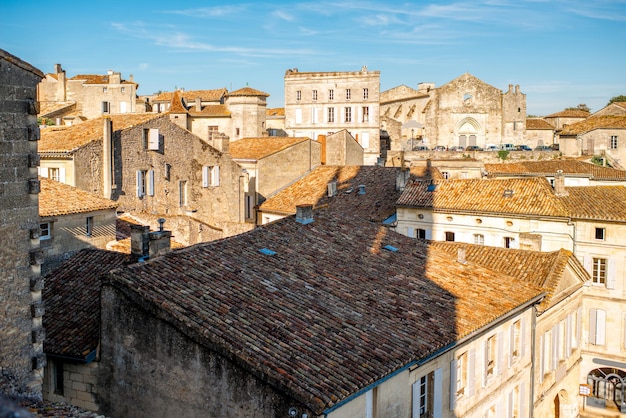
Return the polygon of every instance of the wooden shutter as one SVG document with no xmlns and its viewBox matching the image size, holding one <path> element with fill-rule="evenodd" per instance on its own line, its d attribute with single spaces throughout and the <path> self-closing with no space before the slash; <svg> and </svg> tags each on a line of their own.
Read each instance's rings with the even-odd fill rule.
<svg viewBox="0 0 626 418">
<path fill-rule="evenodd" d="M 589 327 L 589 342 L 593 344 L 596 344 L 596 336 L 597 314 L 597 309 L 596 309 L 591 308 L 589 312 L 590 312 Z"/>
<path fill-rule="evenodd" d="M 525 418 L 528 416 L 527 411 L 527 405 L 529 405 L 526 398 L 526 392 L 524 383 L 520 383 L 519 398 L 519 408 L 520 418 Z"/>
<path fill-rule="evenodd" d="M 615 289 L 615 260 L 611 258 L 610 257 L 607 261 L 607 276 L 606 285 L 607 289 Z"/>
<path fill-rule="evenodd" d="M 497 359 L 495 359 L 496 374 L 499 375 L 501 374 L 504 367 L 504 344 L 503 332 L 498 332 L 497 337 Z"/>
<path fill-rule="evenodd" d="M 586 254 L 583 258 L 583 264 L 585 268 L 588 272 L 591 277 L 593 273 L 593 260 L 591 256 L 587 255 Z"/>
<path fill-rule="evenodd" d="M 421 377 L 418 377 L 417 381 L 412 384 L 412 418 L 420 418 L 420 397 L 421 393 L 420 386 Z"/>
<path fill-rule="evenodd" d="M 407 236 L 411 238 L 412 238 L 416 237 L 414 228 L 410 227 L 407 227 Z"/>
<path fill-rule="evenodd" d="M 545 336 L 543 333 L 541 336 L 540 334 L 539 346 L 540 350 L 539 351 L 539 364 L 540 372 L 539 381 L 543 383 L 543 377 L 545 373 L 545 349 L 544 351 L 545 343 Z"/>
<path fill-rule="evenodd" d="M 467 374 L 468 378 L 467 385 L 468 396 L 473 396 L 475 389 L 475 349 L 470 349 L 468 355 Z"/>
<path fill-rule="evenodd" d="M 456 369 L 457 367 L 457 360 L 453 359 L 450 364 L 450 391 L 449 408 L 452 412 L 455 408 L 456 401 L 457 383 Z"/>
<path fill-rule="evenodd" d="M 142 197 L 142 173 L 139 169 L 136 173 L 136 193 L 137 197 Z"/>
<path fill-rule="evenodd" d="M 439 368 L 434 371 L 433 386 L 433 409 L 432 413 L 433 418 L 442 418 L 442 405 L 443 401 L 442 390 L 442 370 L 443 369 Z"/>
<path fill-rule="evenodd" d="M 552 334 L 551 343 L 552 341 L 551 352 L 551 370 L 555 370 L 557 366 L 558 360 L 558 349 L 559 339 L 558 324 L 554 325 L 551 332 Z"/>
<path fill-rule="evenodd" d="M 362 148 L 367 149 L 370 147 L 369 132 L 362 132 L 361 135 L 361 142 Z"/>
<path fill-rule="evenodd" d="M 606 337 L 606 311 L 598 309 L 596 312 L 596 321 L 597 319 L 596 328 L 596 345 L 605 345 Z"/>
<path fill-rule="evenodd" d="M 154 170 L 150 170 L 148 171 L 147 188 L 147 194 L 150 196 L 154 196 Z"/>
<path fill-rule="evenodd" d="M 219 186 L 220 184 L 220 167 L 218 166 L 214 166 L 211 171 L 211 185 L 214 186 Z"/>
<path fill-rule="evenodd" d="M 522 316 L 521 320 L 520 329 L 520 358 L 524 358 L 526 351 L 526 318 Z"/>
<path fill-rule="evenodd" d="M 59 182 L 64 183 L 66 182 L 66 171 L 65 167 L 60 167 L 59 170 Z"/>
<path fill-rule="evenodd" d="M 207 166 L 203 166 L 202 169 L 202 187 L 207 188 L 209 185 L 209 172 L 210 168 Z"/>
<path fill-rule="evenodd" d="M 148 149 L 151 150 L 159 150 L 159 129 L 157 128 L 151 128 L 150 130 L 149 128 L 148 143 Z"/>
</svg>

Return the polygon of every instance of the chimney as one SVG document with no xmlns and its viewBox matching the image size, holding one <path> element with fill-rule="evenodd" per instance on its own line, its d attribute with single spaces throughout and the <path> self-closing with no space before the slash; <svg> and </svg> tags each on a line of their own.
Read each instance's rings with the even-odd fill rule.
<svg viewBox="0 0 626 418">
<path fill-rule="evenodd" d="M 201 98 L 200 97 L 196 97 L 195 102 L 195 108 L 196 112 L 201 112 L 202 108 L 201 102 Z"/>
<path fill-rule="evenodd" d="M 314 222 L 313 215 L 313 204 L 304 204 L 302 205 L 296 205 L 296 222 L 305 225 Z"/>
<path fill-rule="evenodd" d="M 358 193 L 359 195 L 363 195 L 366 194 L 365 189 L 365 185 L 362 184 L 358 186 Z"/>
<path fill-rule="evenodd" d="M 457 253 L 457 261 L 462 264 L 465 264 L 466 262 L 466 251 L 465 247 L 459 247 Z"/>
<path fill-rule="evenodd" d="M 112 187 L 112 157 L 113 153 L 112 134 L 112 120 L 108 117 L 103 117 L 103 135 L 102 139 L 103 143 L 103 153 L 102 157 L 103 163 L 103 194 L 106 199 L 111 199 Z"/>
<path fill-rule="evenodd" d="M 399 191 L 403 191 L 405 188 L 408 181 L 410 177 L 410 170 L 407 168 L 402 167 L 397 171 L 396 182 L 396 190 Z"/>
<path fill-rule="evenodd" d="M 149 226 L 138 225 L 136 224 L 131 224 L 131 253 L 132 257 L 138 260 L 147 258 L 149 255 Z"/>
<path fill-rule="evenodd" d="M 158 218 L 159 226 L 159 230 L 154 232 L 149 232 L 149 257 L 152 258 L 161 255 L 165 254 L 171 251 L 171 231 L 164 230 L 165 218 Z"/>
<path fill-rule="evenodd" d="M 59 74 L 63 72 L 61 64 L 55 64 L 54 66 L 55 70 L 55 74 Z"/>
<path fill-rule="evenodd" d="M 332 197 L 336 195 L 337 193 L 337 181 L 338 180 L 334 179 L 328 183 L 327 186 L 328 197 Z"/>
<path fill-rule="evenodd" d="M 326 142 L 326 136 L 324 135 L 318 135 L 317 140 L 321 145 L 321 164 L 324 165 L 327 163 Z"/>
<path fill-rule="evenodd" d="M 556 174 L 554 178 L 554 186 L 555 194 L 557 197 L 561 197 L 568 196 L 568 193 L 565 188 L 565 179 L 562 170 L 557 170 Z"/>
</svg>

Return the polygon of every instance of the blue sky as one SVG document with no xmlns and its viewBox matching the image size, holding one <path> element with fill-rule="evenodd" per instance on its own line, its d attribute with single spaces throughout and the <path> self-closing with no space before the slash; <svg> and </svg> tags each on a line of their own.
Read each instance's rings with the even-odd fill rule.
<svg viewBox="0 0 626 418">
<path fill-rule="evenodd" d="M 225 88 L 232 91 L 247 85 L 270 94 L 268 107 L 282 107 L 284 103 L 284 72 L 291 67 L 303 71 L 358 71 L 363 65 L 381 72 L 381 92 L 403 84 L 415 88 L 419 82 L 432 82 L 440 86 L 467 72 L 504 91 L 514 83 L 527 95 L 528 114 L 545 115 L 584 103 L 597 112 L 612 97 L 626 94 L 626 0 L 519 0 L 374 2 L 349 0 L 298 2 L 270 1 L 231 2 L 195 1 L 108 1 L 104 2 L 0 0 L 0 47 L 47 73 L 52 72 L 55 63 L 61 63 L 69 77 L 79 74 L 104 74 L 110 69 L 121 72 L 126 80 L 132 73 L 142 95 L 183 87 L 187 90 Z"/>
</svg>

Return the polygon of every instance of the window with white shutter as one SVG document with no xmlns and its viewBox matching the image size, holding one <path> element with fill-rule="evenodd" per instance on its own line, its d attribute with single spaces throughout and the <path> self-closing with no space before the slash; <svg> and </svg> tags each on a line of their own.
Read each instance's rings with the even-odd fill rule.
<svg viewBox="0 0 626 418">
<path fill-rule="evenodd" d="M 155 179 L 154 174 L 154 170 L 148 170 L 147 189 L 147 195 L 152 196 L 154 196 L 154 189 L 155 183 L 154 185 Z"/>
</svg>

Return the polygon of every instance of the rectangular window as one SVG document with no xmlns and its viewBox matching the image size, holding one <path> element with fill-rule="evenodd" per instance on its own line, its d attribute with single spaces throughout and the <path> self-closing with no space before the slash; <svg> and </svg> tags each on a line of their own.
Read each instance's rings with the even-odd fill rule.
<svg viewBox="0 0 626 418">
<path fill-rule="evenodd" d="M 513 248 L 514 242 L 514 238 L 512 237 L 504 237 L 504 247 L 507 248 Z"/>
<path fill-rule="evenodd" d="M 59 361 L 52 361 L 53 375 L 53 392 L 58 395 L 64 396 L 64 370 L 63 363 Z"/>
<path fill-rule="evenodd" d="M 453 232 L 448 231 L 446 232 L 445 233 L 445 241 L 449 241 L 451 242 L 455 241 L 455 233 Z"/>
<path fill-rule="evenodd" d="M 40 230 L 39 239 L 42 240 L 47 240 L 51 238 L 51 225 L 48 221 L 44 223 L 40 223 Z"/>
<path fill-rule="evenodd" d="M 240 136 L 240 128 L 236 128 L 235 132 L 237 137 Z"/>
<path fill-rule="evenodd" d="M 516 320 L 513 324 L 511 328 L 511 347 L 510 345 L 511 353 L 511 358 L 513 362 L 515 360 L 521 357 L 521 320 Z"/>
<path fill-rule="evenodd" d="M 598 309 L 590 309 L 589 336 L 589 343 L 596 345 L 605 345 L 606 317 L 606 311 Z"/>
<path fill-rule="evenodd" d="M 220 170 L 219 166 L 204 166 L 202 172 L 202 182 L 204 188 L 210 187 L 214 187 L 219 186 L 220 182 Z"/>
<path fill-rule="evenodd" d="M 329 101 L 335 100 L 334 99 L 334 90 L 332 89 L 330 89 L 328 93 L 328 97 Z"/>
<path fill-rule="evenodd" d="M 183 207 L 187 205 L 188 201 L 187 200 L 187 181 L 183 180 L 179 182 L 179 206 Z"/>
<path fill-rule="evenodd" d="M 483 245 L 484 245 L 484 235 L 480 234 L 475 234 L 474 237 L 474 244 Z"/>
<path fill-rule="evenodd" d="M 53 179 L 51 180 L 59 181 L 60 179 L 60 172 L 59 168 L 48 168 L 48 178 Z"/>
<path fill-rule="evenodd" d="M 368 100 L 369 94 L 368 88 L 364 88 L 363 91 L 363 98 L 364 100 Z"/>
<path fill-rule="evenodd" d="M 125 91 L 125 87 L 121 87 L 121 92 L 124 93 Z"/>
<path fill-rule="evenodd" d="M 159 128 L 145 128 L 142 132 L 142 138 L 144 149 L 153 150 L 159 150 Z"/>
<path fill-rule="evenodd" d="M 103 93 L 107 93 L 108 90 L 107 87 L 103 87 Z"/>
<path fill-rule="evenodd" d="M 335 121 L 335 109 L 334 107 L 330 107 L 329 109 L 328 107 L 328 122 L 330 123 L 334 123 Z"/>
<path fill-rule="evenodd" d="M 147 185 L 147 170 L 138 170 L 136 173 L 136 187 L 137 187 L 136 191 L 137 197 L 141 198 L 142 197 L 146 195 Z"/>
<path fill-rule="evenodd" d="M 346 100 L 350 100 L 351 98 L 351 89 L 346 89 L 345 92 L 346 96 Z"/>
<path fill-rule="evenodd" d="M 456 370 L 456 392 L 457 396 L 461 396 L 465 394 L 465 390 L 467 386 L 468 378 L 468 353 L 464 352 L 459 356 L 457 357 Z"/>
<path fill-rule="evenodd" d="M 598 240 L 605 240 L 605 228 L 597 228 L 596 226 L 595 231 L 595 239 Z"/>
<path fill-rule="evenodd" d="M 617 149 L 618 147 L 618 137 L 616 136 L 612 136 L 610 137 L 610 141 L 609 148 L 612 149 Z"/>
<path fill-rule="evenodd" d="M 362 122 L 369 122 L 369 107 L 365 106 L 363 107 L 362 108 Z"/>
<path fill-rule="evenodd" d="M 295 123 L 297 124 L 301 124 L 302 122 L 302 110 L 301 108 L 297 108 L 296 110 L 295 108 Z"/>
<path fill-rule="evenodd" d="M 416 238 L 421 239 L 426 239 L 426 231 L 427 230 L 418 228 L 417 230 L 416 228 Z"/>
<path fill-rule="evenodd" d="M 449 179 L 450 177 L 449 172 L 445 171 L 442 171 L 441 173 L 444 179 Z"/>
<path fill-rule="evenodd" d="M 312 90 L 312 101 L 317 101 L 317 90 Z"/>
<path fill-rule="evenodd" d="M 296 93 L 296 101 L 300 101 L 301 99 L 301 90 L 297 90 Z"/>
<path fill-rule="evenodd" d="M 109 113 L 110 111 L 110 103 L 105 101 L 103 101 L 102 104 L 102 113 Z"/>
<path fill-rule="evenodd" d="M 344 108 L 345 112 L 345 116 L 344 121 L 347 122 L 351 122 L 352 120 L 351 114 L 352 115 L 351 109 L 352 111 L 351 107 L 346 107 Z"/>
<path fill-rule="evenodd" d="M 605 258 L 601 258 L 593 257 L 592 274 L 592 282 L 595 284 L 606 284 L 607 268 L 606 270 L 607 265 L 607 261 Z"/>
<path fill-rule="evenodd" d="M 245 197 L 245 214 L 246 220 L 251 221 L 249 220 L 254 220 L 254 196 L 249 194 L 248 193 Z"/>
<path fill-rule="evenodd" d="M 486 354 L 485 360 L 486 374 L 491 375 L 495 374 L 496 365 L 496 361 L 497 341 L 496 334 L 487 339 Z"/>
<path fill-rule="evenodd" d="M 93 231 L 93 217 L 89 216 L 91 217 L 86 217 L 86 227 L 85 232 L 86 236 L 91 236 Z"/>
</svg>

